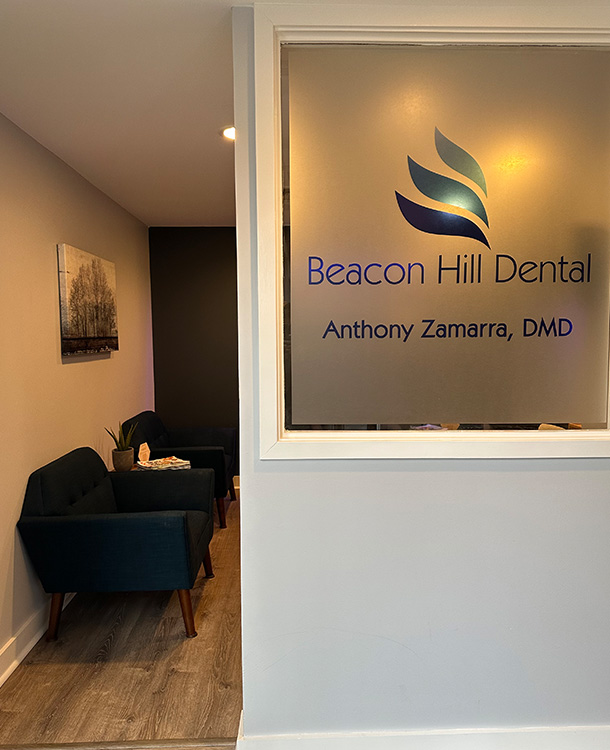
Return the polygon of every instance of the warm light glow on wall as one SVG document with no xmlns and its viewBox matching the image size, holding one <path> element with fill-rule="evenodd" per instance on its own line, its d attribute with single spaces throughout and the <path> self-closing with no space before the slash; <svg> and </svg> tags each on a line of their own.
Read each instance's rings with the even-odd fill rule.
<svg viewBox="0 0 610 750">
<path fill-rule="evenodd" d="M 222 134 L 224 137 L 230 140 L 235 140 L 235 128 L 234 126 L 230 126 L 223 129 Z"/>
<path fill-rule="evenodd" d="M 423 89 L 412 88 L 404 93 L 403 104 L 403 108 L 406 114 L 416 117 L 424 115 L 430 111 L 432 106 L 431 93 Z"/>
<path fill-rule="evenodd" d="M 532 164 L 532 159 L 523 153 L 513 153 L 505 156 L 498 164 L 499 169 L 505 172 L 510 173 L 521 171 Z"/>
</svg>

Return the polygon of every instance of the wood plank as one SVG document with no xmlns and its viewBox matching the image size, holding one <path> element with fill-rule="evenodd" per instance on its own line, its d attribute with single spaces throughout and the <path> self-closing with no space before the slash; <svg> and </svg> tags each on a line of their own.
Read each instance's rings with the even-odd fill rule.
<svg viewBox="0 0 610 750">
<path fill-rule="evenodd" d="M 58 641 L 51 643 L 41 640 L 0 690 L 0 746 L 30 743 L 45 747 L 55 744 L 164 741 L 181 741 L 186 737 L 196 740 L 224 738 L 234 741 L 238 730 L 241 700 L 239 538 L 239 501 L 227 504 L 227 529 L 216 529 L 210 548 L 216 577 L 207 580 L 202 567 L 191 596 L 198 637 L 187 640 L 177 595 L 171 592 L 140 592 L 125 594 L 78 594 L 63 612 Z"/>
<path fill-rule="evenodd" d="M 90 743 L 67 743 L 60 746 L 54 744 L 6 745 L 0 745 L 0 750 L 235 750 L 236 740 L 213 739 L 209 740 L 193 740 L 183 739 L 178 740 L 112 742 Z"/>
</svg>

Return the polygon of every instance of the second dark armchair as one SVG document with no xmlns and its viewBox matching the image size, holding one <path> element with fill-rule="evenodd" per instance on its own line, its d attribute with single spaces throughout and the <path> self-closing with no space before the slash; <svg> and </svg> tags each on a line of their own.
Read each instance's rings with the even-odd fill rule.
<svg viewBox="0 0 610 750">
<path fill-rule="evenodd" d="M 193 468 L 209 468 L 214 470 L 214 495 L 217 504 L 220 526 L 226 528 L 225 498 L 228 492 L 232 500 L 236 499 L 233 478 L 236 471 L 237 455 L 237 430 L 233 428 L 202 427 L 196 428 L 168 429 L 154 411 L 144 411 L 123 422 L 123 431 L 127 431 L 136 423 L 132 443 L 136 457 L 141 443 L 147 443 L 151 451 L 151 458 L 161 458 L 173 455 L 185 460 L 189 460 Z"/>
</svg>

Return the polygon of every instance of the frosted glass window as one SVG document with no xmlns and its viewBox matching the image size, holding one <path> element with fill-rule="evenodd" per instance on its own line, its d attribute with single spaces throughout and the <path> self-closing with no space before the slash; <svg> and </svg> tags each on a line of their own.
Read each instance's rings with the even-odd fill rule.
<svg viewBox="0 0 610 750">
<path fill-rule="evenodd" d="M 285 212 L 285 290 L 286 418 L 288 427 L 437 425 L 533 427 L 543 424 L 607 426 L 609 307 L 610 167 L 610 55 L 606 50 L 558 47 L 285 45 L 283 63 Z"/>
</svg>

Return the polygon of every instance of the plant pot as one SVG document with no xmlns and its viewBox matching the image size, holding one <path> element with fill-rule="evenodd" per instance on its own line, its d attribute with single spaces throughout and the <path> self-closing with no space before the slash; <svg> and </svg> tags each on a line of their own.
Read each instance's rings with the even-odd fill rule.
<svg viewBox="0 0 610 750">
<path fill-rule="evenodd" d="M 132 469 L 134 462 L 134 450 L 132 446 L 126 450 L 121 451 L 116 449 L 112 449 L 112 461 L 115 472 L 124 472 L 129 471 Z"/>
</svg>

